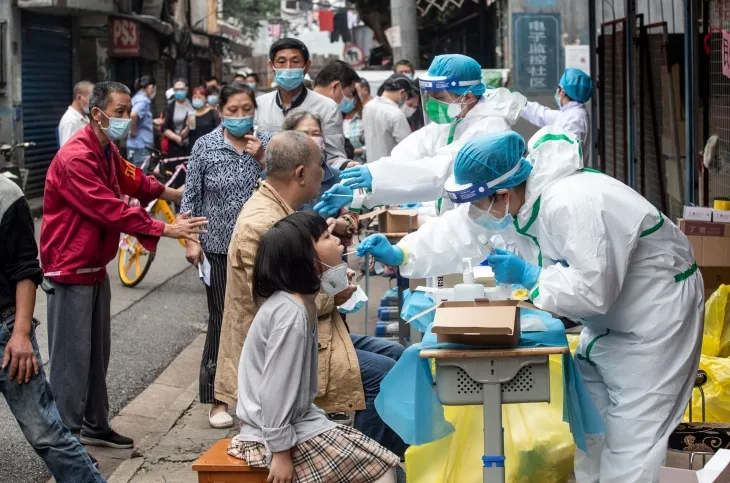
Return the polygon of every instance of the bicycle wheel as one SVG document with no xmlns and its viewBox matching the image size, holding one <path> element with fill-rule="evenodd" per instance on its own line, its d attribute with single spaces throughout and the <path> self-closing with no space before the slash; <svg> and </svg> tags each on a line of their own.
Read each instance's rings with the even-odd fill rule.
<svg viewBox="0 0 730 483">
<path fill-rule="evenodd" d="M 143 279 L 147 273 L 155 257 L 155 253 L 147 251 L 136 238 L 130 235 L 124 235 L 124 239 L 120 245 L 118 256 L 118 272 L 121 283 L 127 287 L 133 287 L 139 284 Z"/>
</svg>

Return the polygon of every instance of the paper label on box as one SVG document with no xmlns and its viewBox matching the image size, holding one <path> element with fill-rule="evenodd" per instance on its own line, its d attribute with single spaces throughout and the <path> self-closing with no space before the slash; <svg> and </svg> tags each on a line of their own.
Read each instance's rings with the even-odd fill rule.
<svg viewBox="0 0 730 483">
<path fill-rule="evenodd" d="M 725 232 L 725 225 L 723 224 L 706 222 L 701 222 L 690 220 L 685 220 L 684 227 L 684 234 L 690 236 L 724 236 Z"/>
</svg>

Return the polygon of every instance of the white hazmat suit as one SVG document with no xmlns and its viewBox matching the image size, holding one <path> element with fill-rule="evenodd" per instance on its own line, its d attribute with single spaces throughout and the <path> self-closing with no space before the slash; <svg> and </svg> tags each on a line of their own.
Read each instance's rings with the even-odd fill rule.
<svg viewBox="0 0 730 483">
<path fill-rule="evenodd" d="M 453 163 L 457 153 L 463 144 L 474 138 L 488 133 L 511 130 L 511 126 L 516 122 L 527 101 L 522 94 L 511 92 L 505 88 L 487 90 L 478 102 L 463 119 L 454 124 L 441 124 L 431 123 L 411 134 L 393 149 L 390 156 L 367 165 L 372 177 L 372 192 L 365 198 L 364 205 L 370 207 L 381 205 L 411 203 L 437 200 L 444 195 L 443 187 L 446 180 L 453 172 Z"/>
<path fill-rule="evenodd" d="M 691 244 L 675 225 L 635 191 L 609 176 L 583 170 L 577 139 L 548 126 L 539 131 L 528 143 L 533 169 L 526 181 L 525 201 L 512 226 L 498 233 L 518 246 L 519 254 L 528 262 L 543 267 L 537 283 L 530 293 L 536 307 L 570 318 L 582 319 L 585 325 L 576 354 L 578 369 L 608 427 L 605 435 L 587 437 L 590 456 L 577 450 L 575 471 L 578 482 L 625 483 L 658 482 L 659 469 L 665 459 L 668 437 L 681 419 L 689 399 L 700 358 L 704 312 L 703 280 L 695 263 Z M 493 234 L 471 220 L 469 203 L 432 220 L 400 242 L 406 260 L 400 268 L 404 277 L 417 278 L 460 272 L 463 256 L 481 262 L 486 256 L 484 244 Z"/>
<path fill-rule="evenodd" d="M 536 126 L 543 127 L 551 125 L 556 129 L 571 133 L 576 136 L 581 143 L 585 159 L 589 159 L 590 153 L 590 139 L 591 129 L 589 116 L 583 103 L 575 101 L 571 101 L 560 107 L 560 110 L 552 109 L 532 101 L 527 103 L 526 107 L 521 113 L 521 117 Z"/>
</svg>

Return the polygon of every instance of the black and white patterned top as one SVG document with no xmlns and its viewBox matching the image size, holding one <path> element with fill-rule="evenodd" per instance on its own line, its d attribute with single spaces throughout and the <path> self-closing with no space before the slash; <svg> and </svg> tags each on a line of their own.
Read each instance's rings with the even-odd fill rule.
<svg viewBox="0 0 730 483">
<path fill-rule="evenodd" d="M 217 254 L 227 254 L 229 245 L 237 218 L 244 204 L 251 196 L 262 172 L 260 164 L 247 153 L 239 154 L 223 136 L 223 126 L 219 127 L 201 138 L 195 143 L 190 157 L 186 182 L 181 207 L 182 212 L 191 211 L 193 216 L 203 216 L 208 219 L 207 234 L 200 235 L 200 242 L 204 251 Z M 272 134 L 260 131 L 257 135 L 266 149 Z"/>
</svg>

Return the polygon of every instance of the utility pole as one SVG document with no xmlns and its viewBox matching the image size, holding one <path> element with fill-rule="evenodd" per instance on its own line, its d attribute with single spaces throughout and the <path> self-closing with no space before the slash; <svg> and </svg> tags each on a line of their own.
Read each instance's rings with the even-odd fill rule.
<svg viewBox="0 0 730 483">
<path fill-rule="evenodd" d="M 416 0 L 390 0 L 391 16 L 392 27 L 400 27 L 400 47 L 393 47 L 394 62 L 403 59 L 411 61 L 417 70 L 420 66 L 420 59 L 418 38 Z"/>
</svg>

